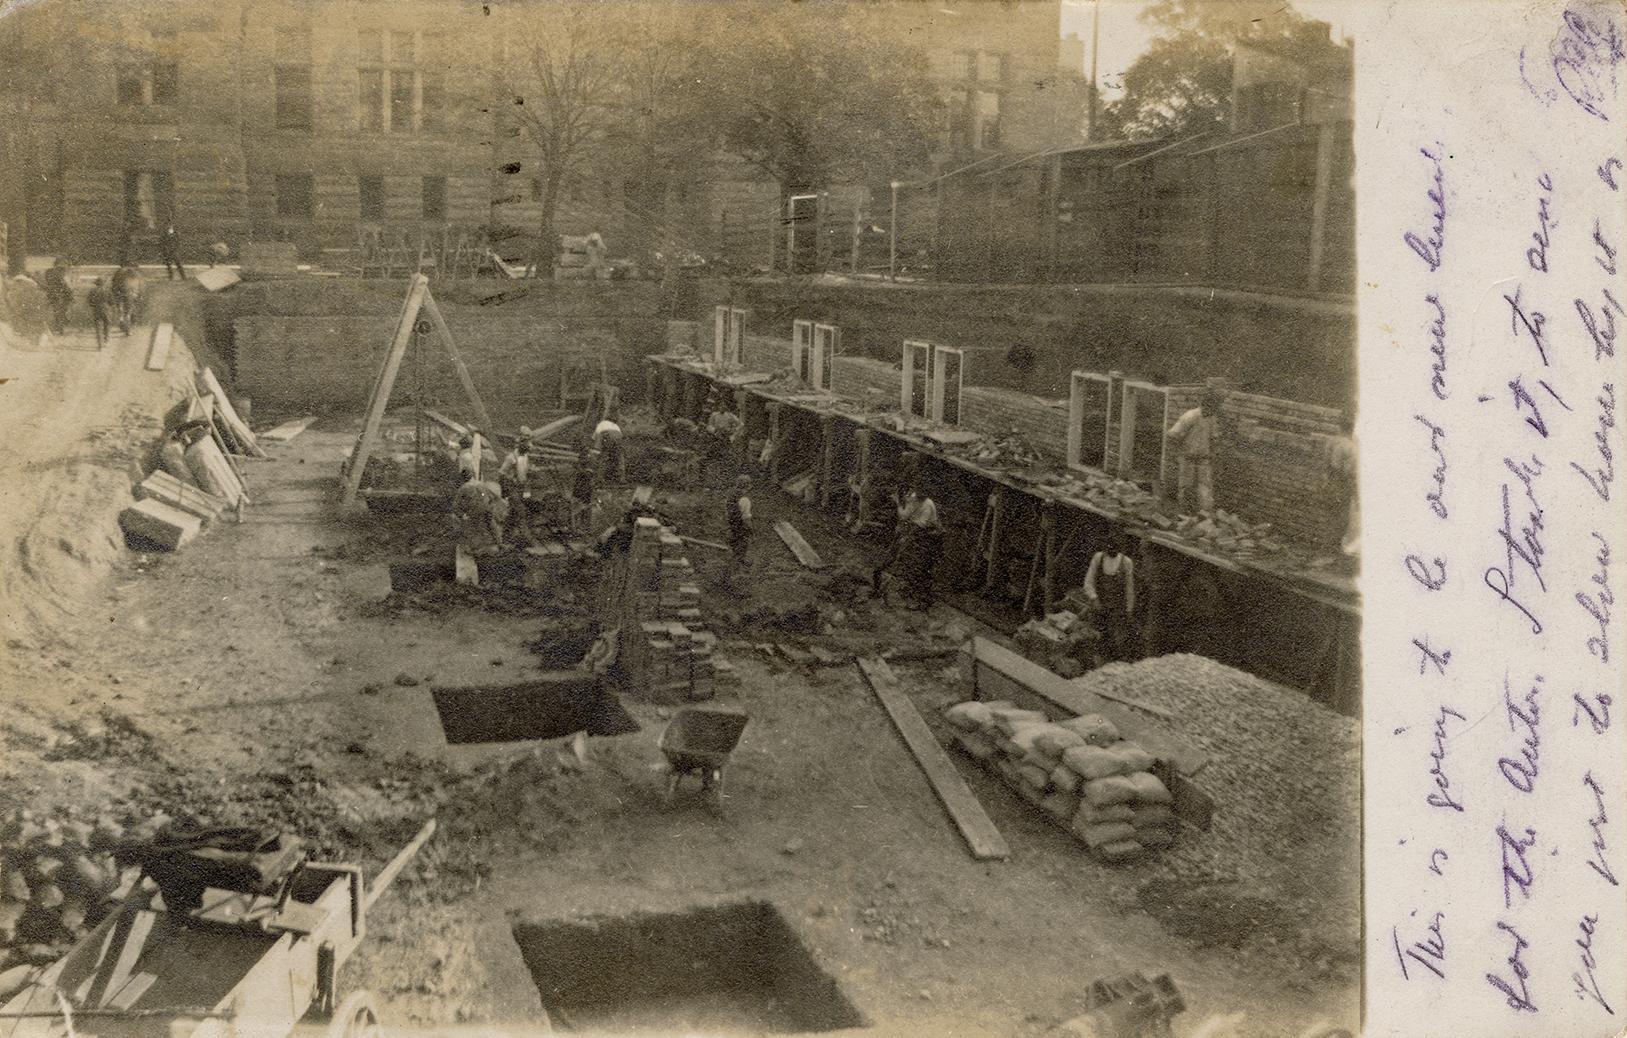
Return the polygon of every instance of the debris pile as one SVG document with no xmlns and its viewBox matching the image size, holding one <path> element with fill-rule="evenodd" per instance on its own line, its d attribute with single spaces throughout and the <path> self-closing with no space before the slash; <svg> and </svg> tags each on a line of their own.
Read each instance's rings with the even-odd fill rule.
<svg viewBox="0 0 1627 1038">
<path fill-rule="evenodd" d="M 174 551 L 194 539 L 206 523 L 214 522 L 225 509 L 240 509 L 249 501 L 244 477 L 235 456 L 265 457 L 264 452 L 209 367 L 199 371 L 196 388 L 166 416 L 166 434 L 156 451 L 156 465 L 152 472 L 142 469 L 133 473 L 132 488 L 135 503 L 121 512 L 120 521 L 128 539 L 140 547 Z"/>
<path fill-rule="evenodd" d="M 1197 515 L 1182 515 L 1172 528 L 1176 533 L 1200 546 L 1219 550 L 1227 554 L 1245 557 L 1263 553 L 1275 554 L 1283 551 L 1285 545 L 1271 534 L 1272 523 L 1250 523 L 1227 511 L 1217 509 Z"/>
<path fill-rule="evenodd" d="M 111 817 L 99 817 L 93 824 L 68 817 L 42 816 L 28 809 L 18 809 L 0 819 L 0 999 L 26 985 L 38 968 L 53 962 L 100 921 L 129 893 L 139 879 L 139 867 L 120 868 L 113 858 L 113 849 L 128 840 L 150 839 L 164 819 L 150 819 L 130 831 Z"/>
<path fill-rule="evenodd" d="M 1043 712 L 1019 709 L 1005 701 L 988 702 L 970 701 L 948 708 L 944 715 L 956 729 L 956 742 L 972 756 L 990 767 L 1023 797 L 1077 837 L 1098 859 L 1111 863 L 1133 860 L 1144 852 L 1172 846 L 1176 828 L 1172 795 L 1152 770 L 1156 758 L 1137 743 L 1121 738 L 1111 721 L 1091 713 L 1058 724 L 1047 721 Z"/>
<path fill-rule="evenodd" d="M 675 531 L 649 516 L 637 519 L 629 547 L 613 565 L 605 583 L 607 594 L 605 625 L 628 633 L 620 639 L 619 667 L 632 686 L 660 702 L 706 701 L 716 693 L 713 654 L 717 639 L 701 613 L 699 580 L 684 552 L 684 544 Z"/>
<path fill-rule="evenodd" d="M 1025 439 L 1015 432 L 1003 438 L 993 441 L 979 441 L 960 453 L 972 461 L 1009 468 L 1027 468 L 1039 465 L 1042 460 L 1040 453 Z"/>
</svg>

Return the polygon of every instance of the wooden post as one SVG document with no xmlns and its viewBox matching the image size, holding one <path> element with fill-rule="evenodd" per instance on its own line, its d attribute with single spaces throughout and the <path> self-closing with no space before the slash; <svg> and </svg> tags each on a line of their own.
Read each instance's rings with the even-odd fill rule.
<svg viewBox="0 0 1627 1038">
<path fill-rule="evenodd" d="M 752 395 L 744 388 L 737 388 L 734 392 L 735 411 L 741 421 L 741 433 L 738 451 L 738 463 L 743 471 L 749 468 L 750 462 L 749 407 Z"/>
<path fill-rule="evenodd" d="M 662 375 L 661 417 L 665 420 L 675 417 L 678 404 L 678 372 L 674 368 L 663 366 Z"/>
<path fill-rule="evenodd" d="M 857 523 L 867 523 L 869 518 L 866 492 L 870 478 L 871 446 L 872 430 L 860 424 L 855 429 L 854 434 L 855 468 L 856 478 L 854 482 L 859 491 L 857 500 L 854 504 L 854 511 Z"/>
<path fill-rule="evenodd" d="M 889 226 L 889 261 L 888 274 L 889 280 L 896 280 L 897 234 L 898 204 L 898 194 L 899 182 L 895 180 L 890 183 L 891 195 L 891 206 Z"/>
<path fill-rule="evenodd" d="M 834 477 L 835 445 L 835 427 L 834 416 L 830 414 L 820 414 L 821 434 L 820 491 L 820 505 L 822 509 L 829 509 L 832 487 Z"/>
<path fill-rule="evenodd" d="M 680 373 L 679 377 L 682 383 L 682 399 L 678 416 L 692 421 L 696 418 L 703 403 L 699 398 L 701 380 L 700 376 L 688 373 Z"/>
<path fill-rule="evenodd" d="M 1054 609 L 1056 574 L 1058 560 L 1056 548 L 1056 532 L 1058 513 L 1058 507 L 1054 500 L 1047 499 L 1042 504 L 1041 518 L 1043 562 L 1042 579 L 1042 614 L 1048 614 Z"/>
<path fill-rule="evenodd" d="M 856 276 L 859 272 L 860 258 L 861 216 L 861 196 L 855 194 L 852 227 L 852 237 L 850 251 L 850 273 Z"/>
<path fill-rule="evenodd" d="M 1005 503 L 1005 488 L 997 485 L 991 496 L 989 507 L 991 520 L 989 537 L 985 556 L 986 566 L 983 588 L 984 593 L 993 591 L 995 587 L 1001 548 L 1001 536 L 1003 532 Z"/>
<path fill-rule="evenodd" d="M 383 367 L 374 383 L 363 431 L 344 471 L 345 481 L 343 505 L 353 505 L 368 460 L 376 446 L 383 417 L 421 306 L 428 292 L 428 279 L 418 274 L 413 280 Z"/>
<path fill-rule="evenodd" d="M 769 479 L 777 485 L 780 480 L 783 433 L 781 422 L 783 405 L 777 401 L 771 401 L 766 404 L 769 420 L 769 438 L 770 448 Z"/>
<path fill-rule="evenodd" d="M 646 398 L 650 406 L 659 413 L 657 406 L 659 383 L 659 365 L 655 362 L 649 361 L 646 368 Z"/>
<path fill-rule="evenodd" d="M 1332 156 L 1335 140 L 1333 123 L 1329 122 L 1320 125 L 1317 146 L 1313 202 L 1310 225 L 1310 246 L 1307 276 L 1307 289 L 1318 292 L 1321 288 L 1328 203 L 1332 174 Z"/>
</svg>

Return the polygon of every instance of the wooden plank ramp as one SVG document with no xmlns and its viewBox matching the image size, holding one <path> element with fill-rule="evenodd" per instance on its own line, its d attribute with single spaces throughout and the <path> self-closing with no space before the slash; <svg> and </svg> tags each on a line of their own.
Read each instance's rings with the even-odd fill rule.
<svg viewBox="0 0 1627 1038">
<path fill-rule="evenodd" d="M 156 326 L 145 365 L 146 370 L 159 371 L 165 368 L 174 333 L 173 324 L 166 322 Z"/>
<path fill-rule="evenodd" d="M 774 523 L 775 531 L 791 552 L 805 568 L 816 570 L 824 568 L 826 564 L 816 550 L 809 545 L 797 529 L 787 520 L 781 519 Z"/>
<path fill-rule="evenodd" d="M 288 442 L 300 434 L 317 421 L 317 416 L 308 416 L 284 422 L 265 432 L 258 434 L 258 439 L 270 442 Z"/>
<path fill-rule="evenodd" d="M 878 657 L 860 657 L 856 663 L 923 771 L 932 787 L 964 838 L 974 858 L 980 860 L 1005 859 L 1010 856 L 1009 847 L 917 710 L 900 687 L 889 666 Z"/>
</svg>

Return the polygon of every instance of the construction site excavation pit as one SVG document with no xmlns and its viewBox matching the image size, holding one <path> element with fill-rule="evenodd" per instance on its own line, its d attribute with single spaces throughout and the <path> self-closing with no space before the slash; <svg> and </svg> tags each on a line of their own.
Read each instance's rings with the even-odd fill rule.
<svg viewBox="0 0 1627 1038">
<path fill-rule="evenodd" d="M 493 686 L 433 687 L 431 692 L 447 742 L 454 745 L 555 739 L 583 732 L 591 736 L 617 736 L 639 731 L 641 727 L 594 675 L 573 671 L 562 671 L 517 684 Z"/>
<path fill-rule="evenodd" d="M 867 1021 L 846 997 L 835 980 L 818 966 L 796 932 L 771 902 L 746 901 L 676 912 L 516 925 L 512 933 L 553 1024 L 573 1032 L 746 1035 L 819 1033 L 867 1026 Z"/>
</svg>

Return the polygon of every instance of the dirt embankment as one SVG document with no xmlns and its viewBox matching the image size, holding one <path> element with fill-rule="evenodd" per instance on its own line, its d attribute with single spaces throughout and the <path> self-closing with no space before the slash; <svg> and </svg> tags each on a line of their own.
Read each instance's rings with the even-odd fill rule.
<svg viewBox="0 0 1627 1038">
<path fill-rule="evenodd" d="M 84 614 L 90 591 L 126 549 L 116 514 L 130 503 L 129 468 L 144 455 L 160 431 L 163 412 L 184 395 L 194 366 L 187 346 L 172 347 L 165 370 L 144 370 L 153 327 L 141 324 L 128 337 L 116 335 L 100 350 L 88 328 L 75 328 L 40 345 L 22 346 L 16 337 L 7 337 L 0 359 L 0 442 L 7 444 L 0 461 L 0 675 L 28 660 L 71 646 L 89 618 Z M 195 311 L 195 286 L 155 286 L 151 309 L 154 320 L 173 320 L 184 328 L 188 311 Z"/>
</svg>

